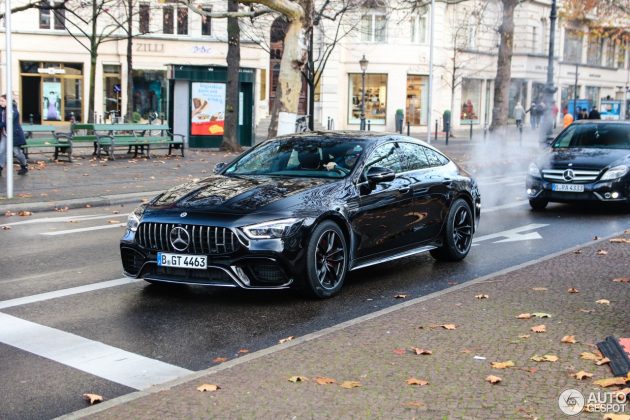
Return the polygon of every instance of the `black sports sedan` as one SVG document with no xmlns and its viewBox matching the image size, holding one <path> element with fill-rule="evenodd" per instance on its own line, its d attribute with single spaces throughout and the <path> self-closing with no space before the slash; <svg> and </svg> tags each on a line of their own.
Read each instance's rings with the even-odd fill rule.
<svg viewBox="0 0 630 420">
<path fill-rule="evenodd" d="M 286 136 L 269 140 L 251 149 L 226 165 L 219 165 L 214 176 L 175 187 L 159 195 L 130 214 L 126 232 L 120 243 L 123 268 L 126 275 L 155 283 L 177 283 L 257 289 L 279 289 L 296 287 L 315 297 L 326 298 L 339 292 L 349 271 L 427 251 L 437 259 L 455 261 L 463 259 L 469 252 L 480 213 L 480 197 L 476 182 L 453 162 L 434 148 L 413 138 L 388 134 L 337 132 L 314 132 Z"/>
<path fill-rule="evenodd" d="M 572 124 L 560 133 L 551 144 L 551 149 L 540 156 L 536 162 L 530 164 L 526 184 L 530 205 L 535 210 L 543 210 L 549 202 L 567 202 L 582 201 L 630 203 L 630 122 L 587 120 L 581 120 Z"/>
</svg>

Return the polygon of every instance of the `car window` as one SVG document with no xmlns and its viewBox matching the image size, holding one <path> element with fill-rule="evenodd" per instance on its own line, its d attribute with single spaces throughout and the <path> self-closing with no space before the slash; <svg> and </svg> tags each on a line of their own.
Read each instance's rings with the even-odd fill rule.
<svg viewBox="0 0 630 420">
<path fill-rule="evenodd" d="M 630 149 L 630 125 L 626 124 L 612 124 L 578 124 L 570 126 L 554 141 L 553 148 L 614 148 Z"/>
<path fill-rule="evenodd" d="M 420 169 L 430 167 L 431 165 L 425 152 L 426 148 L 420 145 L 411 143 L 403 143 L 399 143 L 400 150 L 404 158 L 405 165 L 407 170 L 411 171 Z"/>
<path fill-rule="evenodd" d="M 387 143 L 377 147 L 370 155 L 367 160 L 364 170 L 365 174 L 369 168 L 374 166 L 387 168 L 397 173 L 403 172 L 404 168 L 402 164 L 402 157 L 395 143 Z"/>
<path fill-rule="evenodd" d="M 447 164 L 449 161 L 446 157 L 437 152 L 433 150 L 428 148 L 424 148 L 428 159 L 431 166 L 441 166 Z"/>
</svg>

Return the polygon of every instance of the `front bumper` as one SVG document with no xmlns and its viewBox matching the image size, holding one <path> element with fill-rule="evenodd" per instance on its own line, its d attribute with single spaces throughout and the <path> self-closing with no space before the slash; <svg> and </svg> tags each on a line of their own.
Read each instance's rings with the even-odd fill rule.
<svg viewBox="0 0 630 420">
<path fill-rule="evenodd" d="M 630 203 L 630 183 L 626 177 L 613 180 L 603 181 L 597 181 L 589 183 L 574 183 L 571 185 L 584 185 L 584 192 L 575 192 L 553 191 L 553 184 L 562 184 L 562 183 L 549 181 L 528 175 L 526 182 L 527 192 L 529 199 L 544 199 L 553 202 L 571 202 L 580 201 L 603 202 L 626 202 Z"/>
<path fill-rule="evenodd" d="M 285 239 L 273 239 L 254 241 L 242 245 L 234 252 L 227 254 L 218 254 L 180 253 L 184 255 L 207 255 L 207 269 L 197 269 L 166 267 L 157 265 L 157 253 L 161 251 L 173 253 L 172 250 L 153 249 L 141 246 L 135 239 L 135 233 L 128 230 L 120 243 L 121 256 L 124 273 L 127 277 L 140 278 L 153 282 L 172 283 L 221 287 L 236 287 L 246 289 L 286 289 L 291 287 L 305 270 L 304 250 L 302 246 L 301 235 L 297 234 Z"/>
</svg>

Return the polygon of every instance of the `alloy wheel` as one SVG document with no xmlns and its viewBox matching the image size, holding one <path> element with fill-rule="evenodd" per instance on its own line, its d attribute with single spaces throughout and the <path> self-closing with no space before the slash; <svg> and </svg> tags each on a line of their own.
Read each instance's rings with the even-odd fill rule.
<svg viewBox="0 0 630 420">
<path fill-rule="evenodd" d="M 467 251 L 471 244 L 473 234 L 472 221 L 472 216 L 467 206 L 462 206 L 457 211 L 454 218 L 453 235 L 453 241 L 457 250 L 462 253 Z"/>
<path fill-rule="evenodd" d="M 321 286 L 326 289 L 334 289 L 344 276 L 346 255 L 343 242 L 338 233 L 332 230 L 326 230 L 320 236 L 317 243 L 315 255 L 315 267 L 318 280 Z"/>
</svg>

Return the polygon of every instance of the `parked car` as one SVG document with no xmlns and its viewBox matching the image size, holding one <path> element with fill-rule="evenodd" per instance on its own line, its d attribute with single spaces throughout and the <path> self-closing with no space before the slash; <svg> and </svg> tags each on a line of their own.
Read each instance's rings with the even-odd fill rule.
<svg viewBox="0 0 630 420">
<path fill-rule="evenodd" d="M 587 120 L 579 120 L 567 127 L 551 142 L 549 150 L 539 156 L 536 162 L 530 164 L 526 184 L 530 205 L 535 210 L 543 210 L 549 202 L 569 202 L 582 201 L 630 203 L 630 122 Z"/>
<path fill-rule="evenodd" d="M 468 254 L 480 213 L 480 196 L 476 182 L 446 156 L 424 142 L 399 135 L 340 132 L 314 132 L 291 135 L 269 140 L 251 149 L 226 165 L 219 165 L 215 175 L 175 187 L 159 195 L 129 215 L 127 229 L 120 244 L 124 274 L 153 283 L 177 283 L 257 289 L 280 289 L 296 287 L 317 298 L 327 298 L 339 292 L 349 271 L 427 251 L 438 260 L 458 261 Z"/>
</svg>

